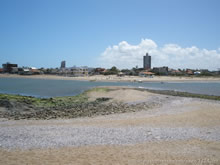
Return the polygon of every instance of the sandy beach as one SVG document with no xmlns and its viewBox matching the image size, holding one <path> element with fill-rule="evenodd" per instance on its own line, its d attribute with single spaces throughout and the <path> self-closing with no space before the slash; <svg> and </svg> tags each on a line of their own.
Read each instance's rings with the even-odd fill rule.
<svg viewBox="0 0 220 165">
<path fill-rule="evenodd" d="M 119 164 L 117 165 L 149 164 L 220 164 L 220 101 L 170 96 L 156 94 L 145 91 L 139 91 L 132 89 L 124 89 L 120 87 L 114 87 L 114 90 L 107 92 L 94 91 L 89 94 L 89 99 L 94 100 L 101 97 L 108 97 L 113 98 L 108 102 L 113 102 L 118 101 L 125 104 L 131 104 L 148 103 L 155 101 L 156 105 L 145 109 L 144 108 L 137 111 L 118 114 L 70 119 L 34 120 L 14 120 L 0 119 L 0 164 L 75 164 L 79 165 L 98 164 Z"/>
<path fill-rule="evenodd" d="M 102 75 L 98 75 L 81 77 L 69 77 L 53 75 L 28 75 L 28 76 L 13 74 L 0 74 L 0 78 L 26 78 L 47 79 L 66 80 L 72 80 L 91 81 L 108 81 L 112 82 L 116 81 L 132 82 L 136 81 L 149 82 L 179 82 L 202 81 L 210 81 L 218 82 L 220 81 L 220 77 L 195 77 L 189 76 L 191 77 L 172 76 L 155 76 L 151 78 L 149 77 L 131 76 L 117 77 L 119 76 L 114 75 L 106 76 Z"/>
</svg>

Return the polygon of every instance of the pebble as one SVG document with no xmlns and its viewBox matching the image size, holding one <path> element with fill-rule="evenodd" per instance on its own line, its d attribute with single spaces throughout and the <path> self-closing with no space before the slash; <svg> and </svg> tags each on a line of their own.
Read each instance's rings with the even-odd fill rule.
<svg viewBox="0 0 220 165">
<path fill-rule="evenodd" d="M 35 126 L 27 125 L 25 126 L 18 126 L 0 127 L 0 138 L 1 148 L 9 149 L 18 148 L 22 149 L 39 148 L 59 147 L 70 146 L 100 145 L 121 145 L 142 143 L 151 141 L 172 140 L 185 140 L 195 138 L 206 140 L 211 140 L 220 141 L 220 127 L 214 128 L 205 128 L 183 127 L 171 128 L 167 127 L 161 128 L 142 126 L 136 127 L 107 127 L 109 128 L 103 127 L 80 126 L 60 125 L 43 125 Z M 207 136 L 206 132 L 210 132 Z"/>
</svg>

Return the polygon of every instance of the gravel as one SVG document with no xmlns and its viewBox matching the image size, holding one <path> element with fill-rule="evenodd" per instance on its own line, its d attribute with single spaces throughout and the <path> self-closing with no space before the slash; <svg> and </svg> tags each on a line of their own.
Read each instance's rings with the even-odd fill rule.
<svg viewBox="0 0 220 165">
<path fill-rule="evenodd" d="M 133 127 L 120 127 L 114 128 L 82 126 L 45 126 L 20 126 L 0 127 L 0 147 L 6 149 L 11 149 L 18 148 L 22 149 L 39 148 L 57 147 L 74 146 L 97 145 L 117 145 L 134 144 L 142 142 L 156 141 L 161 140 L 184 140 L 188 139 L 195 138 L 206 140 L 220 141 L 220 127 L 212 128 L 200 128 L 186 127 L 170 128 L 166 127 L 162 128 L 149 127 L 145 126 Z"/>
<path fill-rule="evenodd" d="M 191 126 L 187 127 L 181 126 L 183 127 L 168 127 L 162 126 L 158 127 L 154 127 L 146 125 L 136 126 L 124 126 L 116 127 L 112 126 L 70 125 L 72 124 L 63 125 L 58 123 L 71 123 L 72 120 L 63 119 L 47 121 L 46 120 L 38 121 L 41 125 L 30 125 L 28 121 L 25 120 L 21 121 L 6 120 L 0 119 L 0 148 L 7 149 L 14 149 L 16 148 L 21 149 L 44 148 L 64 147 L 71 146 L 100 145 L 121 145 L 134 144 L 155 141 L 162 141 L 185 140 L 194 138 L 203 140 L 220 141 L 220 126 L 218 125 L 214 127 L 193 127 Z M 107 116 L 100 116 L 99 119 L 111 120 L 115 120 L 119 118 L 125 118 L 130 115 L 134 118 L 139 115 L 156 116 L 163 114 L 175 114 L 195 110 L 188 107 L 180 106 L 180 105 L 189 103 L 192 101 L 199 101 L 202 103 L 211 104 L 214 102 L 197 99 L 185 98 L 181 98 L 169 96 L 168 102 L 159 108 L 150 109 L 146 111 L 135 113 L 118 114 Z M 91 118 L 73 119 L 76 121 L 89 121 L 94 120 Z M 161 103 L 161 98 L 163 103 L 163 97 L 159 98 L 160 97 L 153 99 Z M 217 101 L 215 104 L 219 104 Z M 18 123 L 24 123 L 21 125 Z"/>
</svg>

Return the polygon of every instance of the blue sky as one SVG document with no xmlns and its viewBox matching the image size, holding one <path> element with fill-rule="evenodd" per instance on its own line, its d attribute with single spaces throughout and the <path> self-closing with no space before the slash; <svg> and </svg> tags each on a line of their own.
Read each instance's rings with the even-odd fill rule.
<svg viewBox="0 0 220 165">
<path fill-rule="evenodd" d="M 217 69 L 220 62 L 220 0 L 0 0 L 0 64 L 7 62 L 17 63 L 21 66 L 50 67 L 59 67 L 62 60 L 66 60 L 68 66 L 104 66 L 108 67 L 115 65 L 120 68 L 130 68 L 137 65 L 141 67 L 143 52 L 148 51 L 152 54 L 153 66 L 167 65 L 177 69 L 183 60 L 191 58 L 192 62 L 185 63 L 179 67 L 187 67 Z M 197 58 L 205 58 L 205 56 L 210 57 L 209 66 L 201 61 L 198 65 L 193 65 Z M 129 45 L 124 45 L 126 49 L 122 48 L 127 56 L 122 58 L 120 43 L 125 43 Z M 140 46 L 142 40 L 148 48 Z M 166 51 L 171 48 L 175 47 L 175 51 Z M 133 56 L 133 63 L 128 59 Z M 149 42 L 148 41 L 155 43 L 156 47 Z M 174 65 L 176 57 L 178 62 Z M 132 47 L 133 54 L 129 51 Z M 118 61 L 112 58 L 121 59 Z M 197 49 L 190 50 L 195 47 Z M 181 53 L 181 57 L 177 55 Z"/>
</svg>

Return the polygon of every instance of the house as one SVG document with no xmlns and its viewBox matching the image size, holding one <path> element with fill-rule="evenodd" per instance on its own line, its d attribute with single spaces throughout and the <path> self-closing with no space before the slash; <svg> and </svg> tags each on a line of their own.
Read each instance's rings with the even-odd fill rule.
<svg viewBox="0 0 220 165">
<path fill-rule="evenodd" d="M 14 71 L 13 72 L 17 69 L 18 65 L 16 64 L 12 64 L 8 62 L 9 63 L 3 64 L 2 63 L 3 71 L 4 72 L 12 73 L 10 72 Z"/>
<path fill-rule="evenodd" d="M 70 71 L 71 75 L 76 76 L 88 76 L 89 72 L 89 71 L 88 67 L 79 67 L 73 66 L 75 67 L 70 68 Z"/>
<path fill-rule="evenodd" d="M 124 74 L 126 73 L 120 72 L 116 75 L 119 77 L 122 77 L 126 75 Z"/>
<path fill-rule="evenodd" d="M 95 76 L 96 75 L 104 74 L 106 71 L 106 69 L 105 68 L 95 68 L 93 72 L 94 72 Z"/>
<path fill-rule="evenodd" d="M 11 67 L 11 72 L 9 73 L 14 73 L 12 74 L 18 73 L 18 67 Z"/>
<path fill-rule="evenodd" d="M 198 71 L 196 71 L 195 70 L 194 75 L 200 75 L 202 73 Z"/>
<path fill-rule="evenodd" d="M 19 71 L 19 74 L 24 75 L 32 75 L 32 74 L 29 68 L 21 68 L 21 71 Z"/>
<path fill-rule="evenodd" d="M 181 71 L 173 69 L 172 68 L 169 72 L 170 75 L 181 75 L 183 73 Z"/>
<path fill-rule="evenodd" d="M 156 74 L 154 74 L 154 73 L 146 71 L 143 71 L 139 73 L 139 76 L 144 77 L 151 77 Z"/>
<path fill-rule="evenodd" d="M 35 75 L 37 74 L 41 74 L 40 70 L 36 69 L 38 68 L 32 67 L 31 66 L 30 71 L 31 73 Z"/>
<path fill-rule="evenodd" d="M 32 73 L 29 68 L 19 68 L 18 73 L 18 74 L 23 75 L 32 75 Z"/>
<path fill-rule="evenodd" d="M 193 71 L 190 69 L 186 69 L 187 76 L 188 75 L 193 75 Z"/>
</svg>

